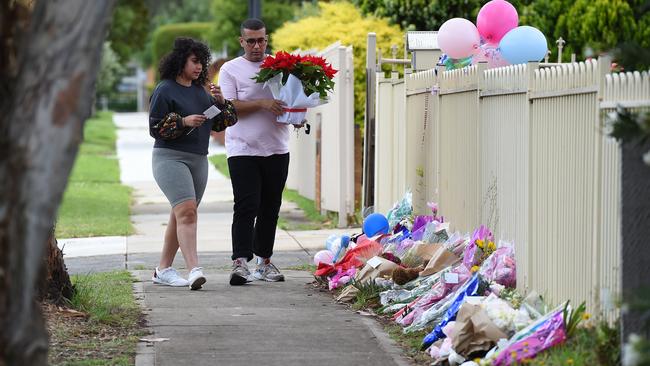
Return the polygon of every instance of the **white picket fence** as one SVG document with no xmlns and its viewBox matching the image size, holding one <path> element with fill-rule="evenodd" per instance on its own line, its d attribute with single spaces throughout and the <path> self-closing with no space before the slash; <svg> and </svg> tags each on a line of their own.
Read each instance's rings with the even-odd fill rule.
<svg viewBox="0 0 650 366">
<path fill-rule="evenodd" d="M 377 73 L 376 100 L 374 205 L 377 212 L 385 212 L 410 188 L 416 213 L 427 213 L 426 201 L 439 202 L 440 211 L 456 230 L 468 232 L 483 224 L 489 225 L 496 237 L 515 242 L 516 248 L 518 286 L 524 290 L 537 290 L 554 304 L 569 299 L 575 302 L 586 301 L 591 311 L 603 314 L 611 320 L 615 314 L 615 301 L 620 293 L 620 155 L 617 143 L 603 133 L 603 117 L 618 104 L 631 108 L 650 108 L 650 78 L 647 73 L 608 74 L 609 59 L 546 67 L 536 63 L 486 70 L 483 64 L 453 71 L 431 70 L 405 75 L 404 80 Z"/>
<path fill-rule="evenodd" d="M 346 47 L 337 42 L 318 54 L 326 59 L 338 72 L 334 78 L 335 84 L 329 103 L 308 110 L 306 118 L 311 126 L 311 132 L 307 136 L 302 130 L 293 135 L 290 140 L 290 166 L 287 187 L 296 190 L 303 196 L 319 202 L 322 210 L 337 212 L 339 217 L 338 227 L 348 226 L 348 217 L 354 214 L 354 103 L 353 85 L 354 81 L 352 47 Z"/>
</svg>

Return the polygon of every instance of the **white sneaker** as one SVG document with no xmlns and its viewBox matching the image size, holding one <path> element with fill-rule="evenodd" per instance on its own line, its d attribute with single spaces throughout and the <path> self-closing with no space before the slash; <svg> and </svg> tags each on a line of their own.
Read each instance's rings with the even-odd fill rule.
<svg viewBox="0 0 650 366">
<path fill-rule="evenodd" d="M 283 282 L 285 279 L 284 275 L 280 273 L 279 269 L 267 258 L 265 260 L 258 264 L 256 269 L 253 275 L 255 279 L 270 282 Z"/>
<path fill-rule="evenodd" d="M 202 271 L 203 267 L 196 267 L 191 270 L 189 275 L 188 278 L 188 283 L 191 290 L 197 290 L 201 288 L 204 283 L 205 285 L 206 279 Z"/>
<path fill-rule="evenodd" d="M 178 287 L 188 286 L 189 282 L 180 276 L 177 271 L 173 267 L 169 267 L 161 270 L 156 266 L 152 280 L 155 283 L 169 286 Z"/>
</svg>

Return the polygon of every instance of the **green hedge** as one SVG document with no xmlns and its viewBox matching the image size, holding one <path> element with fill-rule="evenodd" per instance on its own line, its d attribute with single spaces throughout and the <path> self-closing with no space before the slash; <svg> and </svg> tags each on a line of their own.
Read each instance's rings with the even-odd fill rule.
<svg viewBox="0 0 650 366">
<path fill-rule="evenodd" d="M 212 26 L 211 23 L 196 22 L 192 23 L 177 23 L 160 26 L 153 34 L 152 47 L 152 53 L 154 66 L 157 67 L 162 57 L 172 50 L 175 38 L 180 37 L 189 37 L 206 42 L 207 36 L 211 30 Z"/>
</svg>

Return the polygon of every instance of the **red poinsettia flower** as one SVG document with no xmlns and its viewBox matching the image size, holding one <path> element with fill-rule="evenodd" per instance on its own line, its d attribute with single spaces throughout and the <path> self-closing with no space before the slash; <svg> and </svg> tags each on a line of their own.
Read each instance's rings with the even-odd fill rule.
<svg viewBox="0 0 650 366">
<path fill-rule="evenodd" d="M 303 61 L 306 62 L 308 62 L 314 65 L 319 66 L 323 68 L 325 68 L 327 64 L 325 60 L 321 57 L 311 56 L 313 55 L 310 55 L 303 57 Z"/>
<path fill-rule="evenodd" d="M 261 65 L 261 68 L 265 69 L 272 68 L 275 63 L 275 58 L 272 56 L 267 56 L 263 61 Z"/>
<path fill-rule="evenodd" d="M 332 79 L 337 72 L 325 59 L 319 56 L 308 55 L 304 56 L 294 54 L 290 54 L 284 51 L 279 51 L 273 56 L 267 56 L 261 64 L 261 70 L 254 79 L 258 82 L 262 83 L 272 78 L 281 72 L 283 76 L 283 84 L 287 80 L 289 73 L 300 79 L 307 95 L 317 92 L 323 98 L 327 97 L 327 92 L 333 89 L 334 83 Z"/>
<path fill-rule="evenodd" d="M 338 70 L 333 69 L 328 63 L 323 69 L 325 73 L 328 78 L 332 79 L 334 76 L 338 71 Z"/>
</svg>

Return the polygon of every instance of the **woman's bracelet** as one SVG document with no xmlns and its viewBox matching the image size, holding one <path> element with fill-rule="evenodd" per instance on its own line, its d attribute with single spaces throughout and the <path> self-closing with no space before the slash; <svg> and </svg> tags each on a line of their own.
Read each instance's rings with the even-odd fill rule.
<svg viewBox="0 0 650 366">
<path fill-rule="evenodd" d="M 185 127 L 184 118 L 183 116 L 181 119 L 181 123 L 182 127 Z"/>
</svg>

